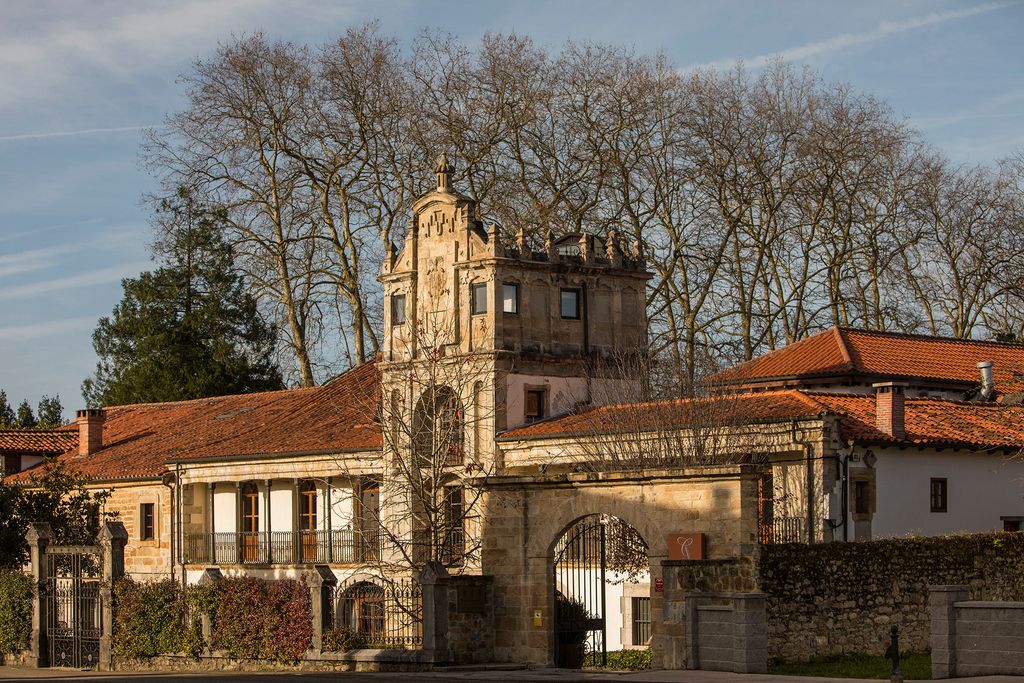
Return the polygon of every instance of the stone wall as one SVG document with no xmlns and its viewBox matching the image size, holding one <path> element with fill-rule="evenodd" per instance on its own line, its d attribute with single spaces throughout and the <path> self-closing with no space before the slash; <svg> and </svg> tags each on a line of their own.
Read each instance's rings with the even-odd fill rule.
<svg viewBox="0 0 1024 683">
<path fill-rule="evenodd" d="M 932 662 L 932 676 L 937 679 L 964 676 L 1024 675 L 1024 602 L 994 601 L 967 601 L 968 591 L 967 586 L 934 586 L 930 595 Z"/>
<path fill-rule="evenodd" d="M 116 519 L 123 524 L 128 534 L 128 544 L 125 549 L 125 569 L 127 574 L 138 580 L 149 581 L 168 578 L 170 570 L 171 544 L 171 507 L 169 489 L 157 483 L 116 485 L 109 487 L 110 495 L 105 505 L 106 511 L 117 513 Z M 142 540 L 140 513 L 143 503 L 154 504 L 154 539 Z"/>
<path fill-rule="evenodd" d="M 759 566 L 760 589 L 768 595 L 769 657 L 785 661 L 804 661 L 816 657 L 848 653 L 882 654 L 887 646 L 891 624 L 899 625 L 903 651 L 921 651 L 929 647 L 930 618 L 928 606 L 929 585 L 964 584 L 973 600 L 1024 600 L 1024 534 L 990 533 L 942 537 L 894 539 L 853 543 L 763 546 Z"/>
<path fill-rule="evenodd" d="M 448 644 L 452 662 L 458 664 L 488 663 L 494 660 L 494 646 L 493 581 L 491 577 L 474 575 L 452 576 L 447 589 L 448 603 Z"/>
</svg>

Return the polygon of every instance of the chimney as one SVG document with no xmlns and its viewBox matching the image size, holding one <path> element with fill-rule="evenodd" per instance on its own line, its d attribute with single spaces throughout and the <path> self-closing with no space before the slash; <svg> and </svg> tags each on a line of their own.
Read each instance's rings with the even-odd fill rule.
<svg viewBox="0 0 1024 683">
<path fill-rule="evenodd" d="M 79 456 L 86 456 L 91 455 L 101 450 L 103 443 L 103 425 L 105 418 L 105 411 L 101 409 L 87 409 L 77 411 L 77 422 L 79 430 Z"/>
<path fill-rule="evenodd" d="M 879 431 L 899 439 L 905 438 L 905 388 L 907 384 L 903 382 L 881 382 L 872 385 L 876 392 L 876 426 Z"/>
<path fill-rule="evenodd" d="M 993 361 L 992 360 L 979 362 L 976 365 L 980 372 L 980 381 L 981 387 L 980 396 L 981 400 L 986 401 L 990 400 L 994 394 Z"/>
</svg>

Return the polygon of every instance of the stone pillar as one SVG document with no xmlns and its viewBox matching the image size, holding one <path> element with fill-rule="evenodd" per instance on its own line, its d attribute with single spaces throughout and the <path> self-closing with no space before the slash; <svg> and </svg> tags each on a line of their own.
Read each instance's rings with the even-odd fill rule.
<svg viewBox="0 0 1024 683">
<path fill-rule="evenodd" d="M 26 540 L 29 547 L 31 574 L 33 589 L 30 646 L 31 651 L 29 661 L 30 666 L 37 668 L 48 666 L 48 645 L 46 632 L 47 622 L 47 570 L 46 551 L 52 536 L 49 523 L 31 523 L 26 535 Z"/>
<path fill-rule="evenodd" d="M 200 618 L 200 622 L 202 637 L 205 648 L 205 654 L 212 654 L 212 615 L 208 612 L 203 612 Z M 223 574 L 219 568 L 214 567 L 205 569 L 197 582 L 198 586 L 208 586 L 212 588 L 219 581 L 223 578 Z"/>
<path fill-rule="evenodd" d="M 766 608 L 766 593 L 740 593 L 733 596 L 734 610 L 734 652 L 737 673 L 767 673 L 768 647 Z"/>
<path fill-rule="evenodd" d="M 432 662 L 439 663 L 449 661 L 448 630 L 448 584 L 451 578 L 444 566 L 436 561 L 429 561 L 418 576 L 422 589 L 422 632 L 423 650 L 429 654 Z"/>
<path fill-rule="evenodd" d="M 337 582 L 337 578 L 327 565 L 316 565 L 309 578 L 313 634 L 311 647 L 314 657 L 318 659 L 322 655 L 324 629 L 332 627 L 329 616 L 331 613 L 330 608 Z"/>
<path fill-rule="evenodd" d="M 128 540 L 128 534 L 122 522 L 106 522 L 98 533 L 99 544 L 102 548 L 102 580 L 100 586 L 101 614 L 102 629 L 100 639 L 100 648 L 98 669 L 102 671 L 110 671 L 112 662 L 113 602 L 113 583 L 124 575 L 124 550 Z"/>
<path fill-rule="evenodd" d="M 955 603 L 969 599 L 969 588 L 964 585 L 942 585 L 929 587 L 929 606 L 931 630 L 932 666 L 932 677 L 935 679 L 956 677 L 957 664 L 956 657 L 956 624 Z"/>
</svg>

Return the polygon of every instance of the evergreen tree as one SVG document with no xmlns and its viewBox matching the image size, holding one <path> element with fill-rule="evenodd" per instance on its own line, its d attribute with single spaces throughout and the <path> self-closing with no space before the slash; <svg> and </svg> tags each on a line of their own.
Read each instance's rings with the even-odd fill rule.
<svg viewBox="0 0 1024 683">
<path fill-rule="evenodd" d="M 43 395 L 38 405 L 37 412 L 37 426 L 41 428 L 51 428 L 58 427 L 64 424 L 63 407 L 59 395 L 52 397 Z"/>
<path fill-rule="evenodd" d="M 255 301 L 234 266 L 232 249 L 221 236 L 217 216 L 195 205 L 186 192 L 180 192 L 176 199 L 161 203 L 157 217 L 166 235 L 155 249 L 163 264 L 155 270 L 122 281 L 124 296 L 109 317 L 101 318 L 92 340 L 99 359 L 95 375 L 83 382 L 83 394 L 89 406 L 169 401 L 282 388 L 282 377 L 274 359 L 275 331 L 261 318 Z"/>
<path fill-rule="evenodd" d="M 15 412 L 9 404 L 7 400 L 6 392 L 0 389 L 0 429 L 5 429 L 14 427 L 16 418 Z"/>
<path fill-rule="evenodd" d="M 30 405 L 27 400 L 23 400 L 18 408 L 15 420 L 15 427 L 21 429 L 29 429 L 37 426 L 37 420 Z"/>
</svg>

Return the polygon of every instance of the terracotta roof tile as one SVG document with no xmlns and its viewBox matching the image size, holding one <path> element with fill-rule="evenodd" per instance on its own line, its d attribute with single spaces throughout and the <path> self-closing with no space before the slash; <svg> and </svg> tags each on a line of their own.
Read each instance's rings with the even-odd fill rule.
<svg viewBox="0 0 1024 683">
<path fill-rule="evenodd" d="M 829 377 L 858 374 L 874 377 L 920 379 L 963 384 L 965 389 L 980 382 L 976 362 L 992 360 L 996 390 L 1000 394 L 1024 391 L 1024 344 L 957 339 L 843 328 L 833 328 L 791 344 L 719 373 L 714 379 L 726 384 L 752 384 L 772 379 Z"/>
<path fill-rule="evenodd" d="M 534 423 L 507 431 L 499 436 L 499 440 L 506 441 L 543 438 L 592 433 L 625 433 L 636 431 L 697 426 L 762 423 L 817 415 L 824 411 L 824 406 L 797 390 L 782 390 L 754 393 L 732 394 L 714 397 L 632 404 L 608 405 L 586 409 L 579 412 Z"/>
<path fill-rule="evenodd" d="M 70 426 L 53 429 L 22 429 L 0 430 L 0 452 L 43 455 L 58 455 L 78 446 L 78 433 L 76 424 Z"/>
<path fill-rule="evenodd" d="M 358 367 L 319 387 L 206 398 L 178 402 L 128 405 L 107 408 L 103 431 L 104 447 L 98 452 L 82 458 L 76 450 L 61 456 L 87 477 L 100 480 L 155 478 L 165 471 L 168 462 L 263 455 L 379 449 L 381 444 L 380 426 L 374 422 L 379 394 L 379 374 L 374 362 Z M 29 470 L 14 477 L 29 477 Z"/>
</svg>

